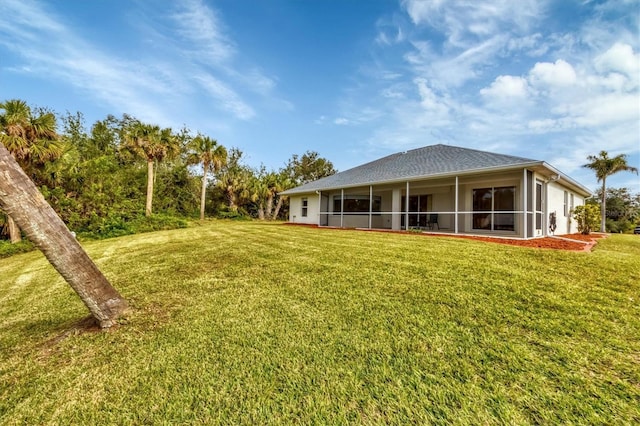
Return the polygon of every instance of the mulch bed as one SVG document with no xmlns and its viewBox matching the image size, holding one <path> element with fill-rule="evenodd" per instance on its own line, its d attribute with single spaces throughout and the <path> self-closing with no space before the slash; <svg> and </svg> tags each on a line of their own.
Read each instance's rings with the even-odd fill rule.
<svg viewBox="0 0 640 426">
<path fill-rule="evenodd" d="M 595 244 L 597 238 L 604 237 L 601 235 L 594 238 L 593 234 L 587 236 L 579 234 L 572 234 L 570 235 L 564 235 L 560 238 L 546 237 L 526 240 L 470 236 L 445 235 L 450 237 L 463 238 L 501 244 L 524 247 L 576 251 L 590 251 Z M 567 241 L 570 239 L 575 241 Z"/>
<path fill-rule="evenodd" d="M 522 247 L 577 251 L 585 251 L 589 252 L 596 243 L 598 239 L 605 238 L 608 234 L 596 233 L 592 233 L 588 235 L 576 234 L 569 234 L 556 237 L 549 237 L 538 238 L 526 240 L 475 236 L 445 234 L 425 233 L 421 235 L 432 237 L 437 237 L 441 236 L 445 237 L 462 238 L 481 241 Z M 416 234 L 415 232 L 405 231 L 367 230 L 365 231 L 373 231 Z M 317 228 L 321 228 L 316 225 L 287 223 L 287 225 L 304 226 Z M 328 228 L 331 229 L 347 229 L 345 228 Z"/>
</svg>

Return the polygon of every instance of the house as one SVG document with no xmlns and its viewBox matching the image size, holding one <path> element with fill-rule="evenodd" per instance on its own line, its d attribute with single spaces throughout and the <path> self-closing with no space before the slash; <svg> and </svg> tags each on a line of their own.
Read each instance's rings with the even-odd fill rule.
<svg viewBox="0 0 640 426">
<path fill-rule="evenodd" d="M 289 222 L 332 227 L 399 230 L 420 229 L 434 232 L 520 238 L 524 239 L 577 232 L 577 226 L 571 215 L 573 208 L 581 204 L 592 194 L 587 188 L 544 161 L 438 144 L 394 154 L 286 191 L 281 193 L 290 197 Z"/>
</svg>

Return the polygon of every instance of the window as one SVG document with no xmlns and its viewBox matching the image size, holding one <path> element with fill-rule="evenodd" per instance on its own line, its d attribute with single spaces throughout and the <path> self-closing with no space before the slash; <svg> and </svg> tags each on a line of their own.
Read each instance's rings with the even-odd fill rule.
<svg viewBox="0 0 640 426">
<path fill-rule="evenodd" d="M 570 196 L 570 206 L 569 215 L 573 212 L 574 208 L 574 195 L 573 192 Z"/>
<path fill-rule="evenodd" d="M 348 195 L 344 194 L 344 213 L 353 213 L 368 214 L 370 207 L 370 200 L 368 195 Z M 341 213 L 342 199 L 340 195 L 337 195 L 333 197 L 333 213 L 337 214 Z M 381 196 L 374 196 L 371 211 L 374 212 L 381 212 Z"/>
<path fill-rule="evenodd" d="M 543 186 L 541 182 L 537 181 L 536 184 L 536 197 L 535 212 L 536 230 L 542 230 L 543 206 Z"/>
<path fill-rule="evenodd" d="M 473 190 L 473 211 L 478 213 L 473 213 L 473 229 L 498 230 L 515 231 L 515 185 L 508 187 L 501 187 L 479 188 Z"/>
<path fill-rule="evenodd" d="M 302 198 L 302 202 L 301 215 L 303 217 L 307 217 L 308 215 L 308 198 L 304 197 L 306 198 Z"/>
<path fill-rule="evenodd" d="M 429 215 L 426 213 L 431 210 L 432 200 L 432 195 L 428 194 L 424 194 L 420 195 L 414 195 L 409 197 L 409 227 L 427 227 Z M 406 196 L 402 196 L 401 203 L 402 212 L 406 214 Z M 401 223 L 404 228 L 405 225 L 405 215 L 402 215 Z"/>
<path fill-rule="evenodd" d="M 564 191 L 564 216 L 567 217 L 569 216 L 570 212 L 568 206 L 568 199 L 569 199 L 567 191 Z"/>
</svg>

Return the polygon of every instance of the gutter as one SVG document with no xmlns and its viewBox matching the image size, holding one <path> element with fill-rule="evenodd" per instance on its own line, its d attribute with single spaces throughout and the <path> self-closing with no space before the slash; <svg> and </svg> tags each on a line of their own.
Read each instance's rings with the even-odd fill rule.
<svg viewBox="0 0 640 426">
<path fill-rule="evenodd" d="M 381 185 L 399 183 L 420 181 L 428 179 L 434 179 L 460 176 L 464 176 L 476 173 L 480 171 L 489 173 L 494 172 L 516 170 L 523 168 L 529 168 L 535 166 L 543 166 L 546 164 L 542 161 L 536 161 L 510 166 L 499 166 L 487 168 L 468 169 L 460 172 L 450 172 L 434 174 L 413 176 L 409 178 L 399 178 L 381 181 L 367 181 L 362 183 L 316 188 L 300 191 L 296 191 L 296 188 L 282 192 L 281 194 L 286 195 L 313 193 L 317 191 L 327 191 L 341 189 L 354 188 L 373 185 Z"/>
</svg>

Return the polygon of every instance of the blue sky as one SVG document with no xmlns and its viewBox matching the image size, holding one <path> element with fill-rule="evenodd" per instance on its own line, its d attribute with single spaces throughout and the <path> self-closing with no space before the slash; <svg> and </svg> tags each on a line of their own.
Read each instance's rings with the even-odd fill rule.
<svg viewBox="0 0 640 426">
<path fill-rule="evenodd" d="M 111 114 L 128 113 L 144 121 L 177 129 L 184 126 L 216 138 L 222 145 L 243 149 L 248 165 L 278 169 L 293 155 L 314 149 L 342 171 L 391 153 L 438 143 L 449 144 L 544 160 L 593 189 L 598 187 L 591 171 L 581 168 L 587 156 L 606 149 L 611 155 L 628 154 L 630 164 L 640 169 L 640 1 L 536 0 L 455 1 L 435 0 L 164 0 L 148 1 L 122 0 L 64 1 L 0 0 L 0 99 L 20 98 L 32 105 L 49 107 L 60 113 L 82 111 L 88 125 Z M 632 173 L 621 173 L 609 179 L 609 185 L 640 192 L 640 179 Z"/>
</svg>

